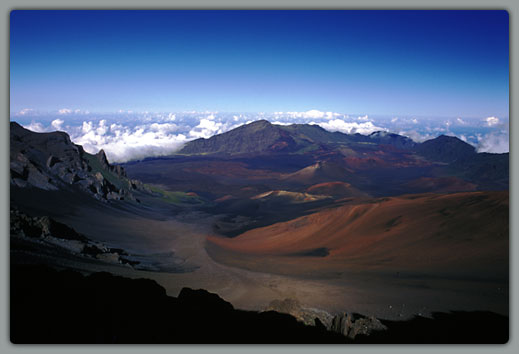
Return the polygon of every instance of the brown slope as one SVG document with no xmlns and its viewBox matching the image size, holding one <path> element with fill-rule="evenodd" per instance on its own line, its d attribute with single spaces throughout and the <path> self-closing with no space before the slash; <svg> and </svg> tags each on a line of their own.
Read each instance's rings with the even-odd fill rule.
<svg viewBox="0 0 519 354">
<path fill-rule="evenodd" d="M 287 182 L 300 184 L 309 186 L 315 184 L 334 181 L 347 181 L 357 180 L 356 176 L 351 172 L 353 171 L 347 169 L 339 163 L 332 161 L 328 161 L 319 161 L 312 165 L 308 166 L 293 173 L 282 176 L 281 179 Z"/>
<path fill-rule="evenodd" d="M 336 198 L 353 197 L 364 197 L 369 195 L 354 187 L 350 184 L 346 182 L 333 181 L 331 182 L 325 182 L 313 185 L 307 188 L 306 191 L 309 193 L 323 195 L 331 196 Z"/>
<path fill-rule="evenodd" d="M 344 206 L 319 212 L 292 220 L 248 231 L 232 239 L 208 237 L 210 253 L 220 261 L 261 271 L 265 270 L 283 273 L 326 273 L 369 270 L 397 272 L 401 271 L 496 277 L 506 277 L 508 269 L 508 192 L 473 192 L 444 195 L 412 195 L 383 199 L 370 203 Z M 223 251 L 224 257 L 219 257 L 219 250 Z"/>
<path fill-rule="evenodd" d="M 470 191 L 474 191 L 477 189 L 477 185 L 473 183 L 468 182 L 456 177 L 422 177 L 411 181 L 405 184 L 406 187 L 418 193 L 432 192 L 437 193 L 465 192 Z"/>
</svg>

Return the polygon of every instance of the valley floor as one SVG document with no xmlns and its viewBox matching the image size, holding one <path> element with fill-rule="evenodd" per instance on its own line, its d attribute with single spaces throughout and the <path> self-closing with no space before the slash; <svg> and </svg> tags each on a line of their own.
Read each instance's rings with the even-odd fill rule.
<svg viewBox="0 0 519 354">
<path fill-rule="evenodd" d="M 182 288 L 205 289 L 218 295 L 239 309 L 254 310 L 263 310 L 274 300 L 297 299 L 303 307 L 323 310 L 333 314 L 344 311 L 361 313 L 391 320 L 406 319 L 418 314 L 426 316 L 435 311 L 491 311 L 508 316 L 508 281 L 436 278 L 433 274 L 408 276 L 378 272 L 345 272 L 336 276 L 320 277 L 298 274 L 293 276 L 253 271 L 227 265 L 217 261 L 221 255 L 219 251 L 207 246 L 207 237 L 213 234 L 211 227 L 215 217 L 192 212 L 168 216 L 166 211 L 157 217 L 157 210 L 139 213 L 132 211 L 86 204 L 75 208 L 72 212 L 57 217 L 58 221 L 65 223 L 94 240 L 101 241 L 110 246 L 123 248 L 131 254 L 140 256 L 141 270 L 126 265 L 87 259 L 80 257 L 61 257 L 57 266 L 87 272 L 106 271 L 127 277 L 153 279 L 166 289 L 169 296 L 177 296 Z M 19 255 L 12 249 L 11 262 L 56 264 L 56 257 L 28 252 Z"/>
</svg>

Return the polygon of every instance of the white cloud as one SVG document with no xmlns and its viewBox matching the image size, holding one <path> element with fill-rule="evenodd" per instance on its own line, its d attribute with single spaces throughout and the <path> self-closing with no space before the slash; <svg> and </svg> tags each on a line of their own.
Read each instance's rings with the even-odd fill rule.
<svg viewBox="0 0 519 354">
<path fill-rule="evenodd" d="M 365 116 L 359 116 L 357 119 L 357 120 L 362 121 L 367 121 L 369 120 L 368 115 L 363 115 Z"/>
<path fill-rule="evenodd" d="M 58 109 L 58 114 L 63 115 L 67 114 L 71 114 L 72 112 L 72 110 L 67 108 L 63 108 L 59 110 Z"/>
<path fill-rule="evenodd" d="M 93 124 L 92 122 L 88 122 L 84 121 L 81 128 L 83 133 L 86 134 L 92 130 L 92 126 Z"/>
<path fill-rule="evenodd" d="M 58 118 L 59 119 L 56 119 L 51 122 L 51 126 L 55 129 L 57 130 L 61 130 L 62 129 L 62 125 L 64 122 L 64 121 Z"/>
<path fill-rule="evenodd" d="M 455 120 L 458 121 L 456 122 L 463 125 L 467 123 L 459 117 Z"/>
<path fill-rule="evenodd" d="M 198 125 L 192 129 L 189 133 L 190 136 L 196 138 L 208 138 L 212 136 L 223 132 L 222 128 L 223 124 L 219 122 L 205 118 L 200 120 Z"/>
<path fill-rule="evenodd" d="M 376 126 L 371 122 L 365 122 L 361 123 L 353 122 L 346 122 L 340 119 L 336 119 L 325 122 L 313 122 L 309 124 L 316 124 L 329 131 L 333 132 L 337 131 L 348 134 L 353 134 L 358 133 L 366 135 L 376 131 L 387 131 L 387 129 L 380 127 Z"/>
<path fill-rule="evenodd" d="M 132 128 L 124 126 L 120 124 L 112 124 L 108 125 L 105 120 L 100 120 L 97 124 L 94 122 L 83 122 L 82 127 L 71 132 L 71 138 L 75 143 L 83 145 L 86 152 L 93 153 L 97 153 L 100 149 L 104 150 L 110 162 L 123 162 L 153 156 L 162 156 L 171 154 L 182 146 L 189 139 L 183 134 L 170 134 L 178 128 L 175 124 L 165 123 L 164 124 L 154 123 L 146 125 L 139 125 Z"/>
<path fill-rule="evenodd" d="M 34 132 L 47 132 L 48 130 L 48 129 L 44 127 L 41 123 L 37 122 L 31 122 L 31 123 L 27 125 L 23 125 L 23 127 Z"/>
<path fill-rule="evenodd" d="M 401 131 L 397 134 L 408 137 L 414 141 L 417 142 L 423 142 L 427 140 L 433 139 L 435 136 L 427 133 L 422 133 L 416 131 L 416 130 L 413 130 L 409 131 Z"/>
<path fill-rule="evenodd" d="M 178 130 L 178 126 L 176 124 L 172 123 L 152 123 L 149 127 L 151 131 L 165 133 L 163 134 L 174 132 Z"/>
<path fill-rule="evenodd" d="M 102 135 L 106 134 L 107 130 L 110 128 L 106 126 L 106 120 L 100 120 L 98 124 L 98 128 L 96 129 L 96 133 L 100 135 Z"/>
<path fill-rule="evenodd" d="M 490 127 L 494 126 L 500 123 L 499 118 L 492 116 L 493 117 L 489 117 L 485 118 L 486 124 Z"/>
<path fill-rule="evenodd" d="M 327 114 L 324 112 L 322 112 L 318 110 L 310 110 L 308 111 L 303 113 L 302 116 L 306 118 L 322 118 Z"/>
<path fill-rule="evenodd" d="M 417 124 L 418 122 L 419 121 L 415 118 L 411 120 L 413 122 L 411 123 Z"/>
<path fill-rule="evenodd" d="M 333 112 L 325 112 L 317 110 L 313 109 L 315 110 L 310 110 L 303 112 L 275 112 L 274 115 L 278 117 L 301 118 L 317 119 L 321 119 L 325 118 L 328 119 L 332 119 L 341 115 L 341 114 Z"/>
<path fill-rule="evenodd" d="M 26 108 L 22 109 L 22 110 L 18 112 L 18 115 L 26 115 L 31 113 L 35 111 L 34 110 L 30 108 Z"/>
<path fill-rule="evenodd" d="M 271 124 L 278 125 L 290 125 L 294 123 L 290 122 L 286 122 L 278 121 L 274 121 L 270 123 L 273 123 Z"/>
<path fill-rule="evenodd" d="M 509 136 L 508 131 L 500 131 L 498 132 L 493 132 L 488 134 L 483 137 L 479 136 L 477 148 L 477 152 L 502 153 L 509 152 Z"/>
<path fill-rule="evenodd" d="M 391 119 L 391 123 L 395 123 L 398 119 L 399 118 L 395 117 Z"/>
</svg>

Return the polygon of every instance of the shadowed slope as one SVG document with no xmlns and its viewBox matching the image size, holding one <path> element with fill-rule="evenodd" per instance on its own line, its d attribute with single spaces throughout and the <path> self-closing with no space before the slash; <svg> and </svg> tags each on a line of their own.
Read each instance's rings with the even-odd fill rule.
<svg viewBox="0 0 519 354">
<path fill-rule="evenodd" d="M 455 137 L 442 135 L 436 138 L 426 141 L 418 145 L 416 149 L 419 154 L 433 161 L 452 162 L 469 158 L 476 154 L 475 148 L 469 144 Z"/>
<path fill-rule="evenodd" d="M 130 279 L 103 273 L 94 273 L 86 277 L 74 271 L 57 271 L 41 266 L 13 266 L 11 284 L 10 340 L 17 344 L 57 343 L 61 344 L 104 343 L 197 343 L 259 343 L 263 344 L 274 343 L 505 343 L 508 339 L 508 318 L 491 312 L 475 312 L 435 313 L 433 318 L 416 317 L 408 321 L 382 321 L 386 330 L 374 330 L 364 336 L 363 326 L 353 328 L 360 331 L 353 339 L 342 335 L 352 325 L 346 321 L 336 321 L 329 332 L 317 318 L 314 326 L 301 323 L 291 316 L 273 311 L 259 312 L 237 310 L 230 304 L 217 295 L 206 291 L 183 288 L 177 297 L 167 296 L 165 290 L 154 281 L 146 279 Z M 351 314 L 359 323 L 367 320 L 356 314 Z M 346 316 L 335 316 L 339 320 Z"/>
<path fill-rule="evenodd" d="M 10 340 L 17 344 L 33 344 L 132 343 L 148 344 L 173 343 L 346 343 L 351 341 L 339 334 L 330 332 L 322 326 L 306 326 L 291 316 L 270 311 L 260 313 L 256 312 L 235 310 L 232 305 L 216 295 L 203 290 L 182 289 L 178 297 L 167 296 L 165 289 L 150 279 L 129 279 L 105 273 L 94 273 L 86 277 L 74 271 L 57 272 L 44 266 L 13 266 L 11 276 L 11 323 Z"/>
</svg>

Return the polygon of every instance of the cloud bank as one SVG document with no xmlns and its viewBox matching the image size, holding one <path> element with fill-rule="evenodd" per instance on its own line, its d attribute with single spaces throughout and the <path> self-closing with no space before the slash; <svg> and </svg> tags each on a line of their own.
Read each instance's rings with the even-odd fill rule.
<svg viewBox="0 0 519 354">
<path fill-rule="evenodd" d="M 87 152 L 92 153 L 97 153 L 100 149 L 104 150 L 110 162 L 125 162 L 131 160 L 142 159 L 147 157 L 168 155 L 180 148 L 187 140 L 186 136 L 182 134 L 173 134 L 178 128 L 175 124 L 163 123 L 165 124 L 154 123 L 146 125 L 139 125 L 132 128 L 124 126 L 120 124 L 107 124 L 106 120 L 100 120 L 97 124 L 93 122 L 84 122 L 79 130 L 69 132 L 72 140 L 76 143 L 82 145 Z"/>
</svg>

